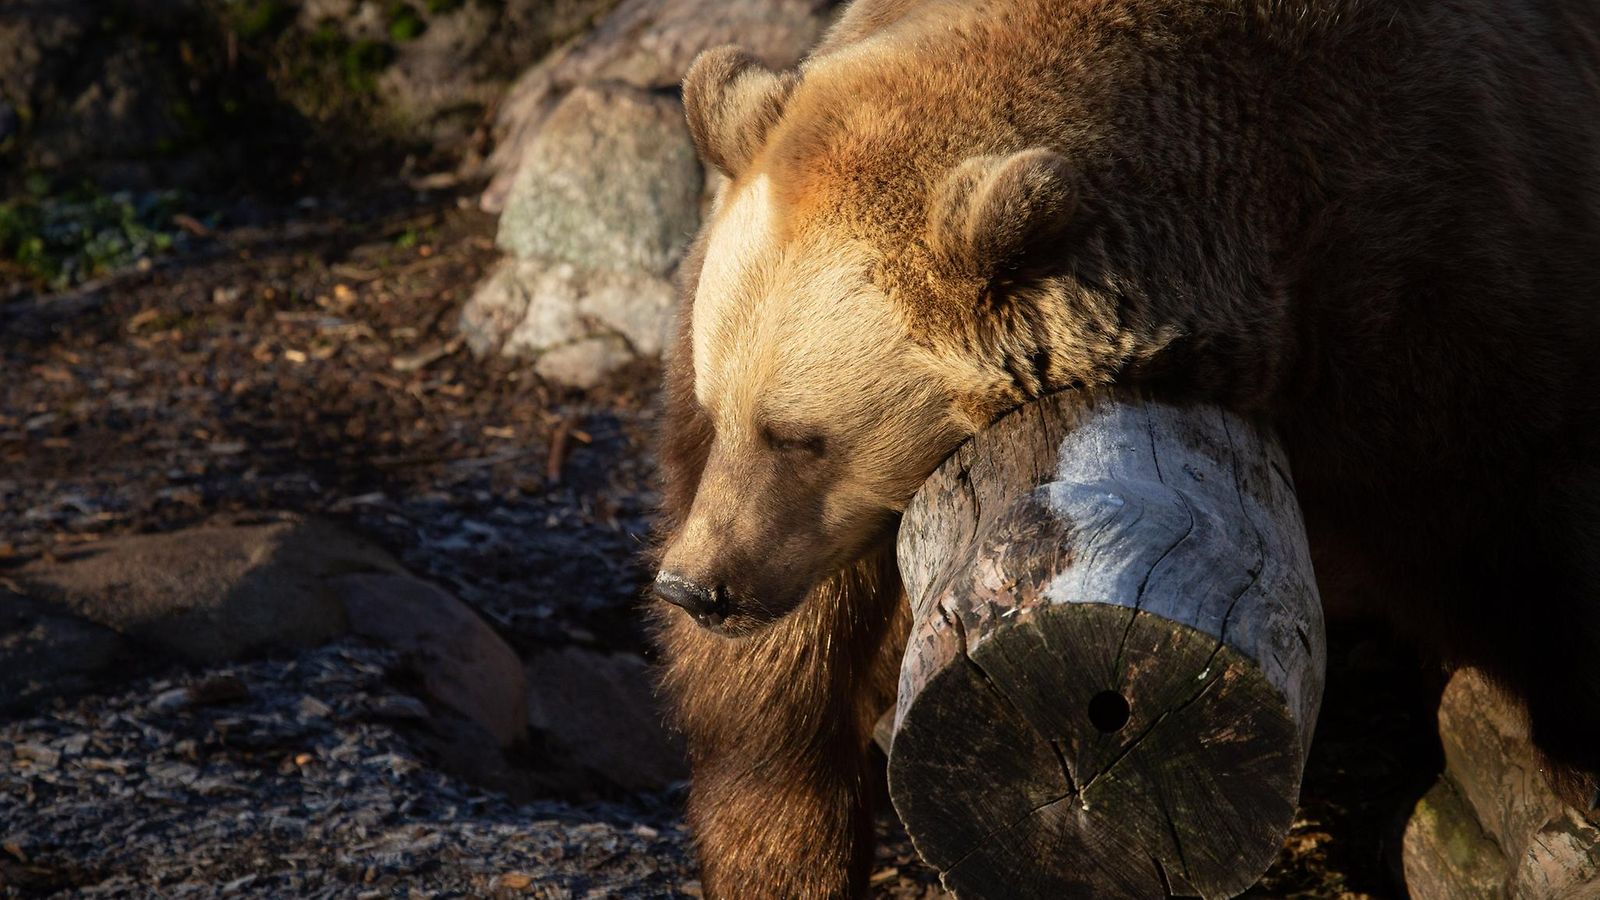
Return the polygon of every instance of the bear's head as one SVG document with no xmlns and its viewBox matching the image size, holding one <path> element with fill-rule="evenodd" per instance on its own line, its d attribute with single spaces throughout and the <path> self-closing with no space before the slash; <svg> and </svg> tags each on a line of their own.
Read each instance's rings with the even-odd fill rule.
<svg viewBox="0 0 1600 900">
<path fill-rule="evenodd" d="M 1044 149 L 973 153 L 946 145 L 915 153 L 900 148 L 916 130 L 888 104 L 856 111 L 848 88 L 815 73 L 773 73 L 732 47 L 702 54 L 684 82 L 684 102 L 692 136 L 703 159 L 729 177 L 703 233 L 703 262 L 683 311 L 695 398 L 714 434 L 691 508 L 664 551 L 654 591 L 724 635 L 747 634 L 793 610 L 818 582 L 892 539 L 898 515 L 927 476 L 963 440 L 1007 409 L 1044 390 L 1058 374 L 1047 351 L 1049 317 L 1038 312 L 1036 275 L 1061 239 L 1077 202 L 1076 182 L 1063 157 Z"/>
</svg>

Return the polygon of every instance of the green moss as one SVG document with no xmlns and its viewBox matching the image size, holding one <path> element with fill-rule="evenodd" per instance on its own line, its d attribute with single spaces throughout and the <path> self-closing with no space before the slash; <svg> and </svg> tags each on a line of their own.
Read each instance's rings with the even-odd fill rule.
<svg viewBox="0 0 1600 900">
<path fill-rule="evenodd" d="M 352 91 L 365 94 L 375 91 L 379 72 L 393 59 L 393 50 L 389 45 L 371 40 L 362 40 L 351 43 L 343 52 L 341 61 L 346 85 Z"/>
<path fill-rule="evenodd" d="M 463 0 L 427 0 L 426 7 L 429 14 L 436 15 L 452 12 L 460 8 L 464 5 Z"/>
<path fill-rule="evenodd" d="M 416 9 L 407 2 L 395 2 L 388 7 L 388 34 L 395 43 L 403 43 L 413 40 L 422 34 L 426 29 L 426 23 Z"/>
<path fill-rule="evenodd" d="M 231 18 L 234 31 L 241 38 L 248 40 L 255 40 L 276 34 L 281 31 L 291 22 L 295 11 L 283 0 L 249 0 L 234 7 L 235 12 Z"/>
<path fill-rule="evenodd" d="M 324 21 L 311 31 L 307 38 L 307 48 L 313 54 L 326 57 L 336 56 L 343 51 L 347 43 L 338 25 L 331 21 Z"/>
<path fill-rule="evenodd" d="M 8 261 L 32 278 L 57 289 L 130 265 L 140 259 L 172 252 L 187 237 L 183 232 L 171 230 L 170 224 L 180 198 L 172 192 L 137 195 L 122 193 L 107 195 L 87 184 L 53 196 L 30 182 L 28 195 L 0 203 L 0 261 Z"/>
</svg>

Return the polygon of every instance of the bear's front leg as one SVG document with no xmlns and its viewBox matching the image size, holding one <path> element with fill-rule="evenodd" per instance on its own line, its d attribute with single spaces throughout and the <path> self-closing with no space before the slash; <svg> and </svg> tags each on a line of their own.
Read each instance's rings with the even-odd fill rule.
<svg viewBox="0 0 1600 900">
<path fill-rule="evenodd" d="M 891 553 L 884 552 L 823 584 L 792 614 L 755 635 L 729 639 L 707 632 L 675 608 L 658 611 L 666 660 L 665 681 L 677 723 L 688 739 L 692 769 L 688 814 L 701 860 L 703 886 L 709 898 L 824 898 L 857 896 L 863 892 L 872 855 L 874 823 L 869 748 L 872 724 L 892 701 L 908 619 Z"/>
</svg>

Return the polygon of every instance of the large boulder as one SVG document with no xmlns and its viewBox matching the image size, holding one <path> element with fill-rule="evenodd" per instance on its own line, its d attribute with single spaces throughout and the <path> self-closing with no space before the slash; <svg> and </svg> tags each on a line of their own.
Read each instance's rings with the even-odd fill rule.
<svg viewBox="0 0 1600 900">
<path fill-rule="evenodd" d="M 680 257 L 684 240 L 696 225 L 702 174 L 679 105 L 673 99 L 623 85 L 598 85 L 575 88 L 549 117 L 536 140 L 530 146 L 499 224 L 498 245 L 520 259 L 543 258 L 593 269 L 636 270 L 664 276 Z"/>
<path fill-rule="evenodd" d="M 565 783 L 583 785 L 592 790 L 609 786 L 627 791 L 658 791 L 688 776 L 683 748 L 664 727 L 662 712 L 655 698 L 650 670 L 641 658 L 627 654 L 602 654 L 578 648 L 547 651 L 531 659 L 527 668 L 529 725 L 553 768 L 566 774 Z"/>
<path fill-rule="evenodd" d="M 791 67 L 822 34 L 836 5 L 828 0 L 623 0 L 597 27 L 556 51 L 521 77 L 501 106 L 495 129 L 496 147 L 486 166 L 491 180 L 480 201 L 485 209 L 502 213 L 498 242 L 510 255 L 487 278 L 465 309 L 459 324 L 474 352 L 528 357 L 546 380 L 588 387 L 634 358 L 659 356 L 671 307 L 673 274 L 686 244 L 698 227 L 709 181 L 695 157 L 674 87 L 700 50 L 736 42 L 773 67 Z"/>
<path fill-rule="evenodd" d="M 524 737 L 527 725 L 526 684 L 520 660 L 514 651 L 473 611 L 440 588 L 405 575 L 385 573 L 352 574 L 336 580 L 334 587 L 343 598 L 353 632 L 402 651 L 404 666 L 417 678 L 428 699 L 478 726 L 498 744 L 505 747 Z"/>
<path fill-rule="evenodd" d="M 98 685 L 112 670 L 125 670 L 136 653 L 128 640 L 110 628 L 81 619 L 66 612 L 58 604 L 15 593 L 0 586 L 0 715 L 27 708 L 55 697 L 79 693 Z"/>
<path fill-rule="evenodd" d="M 207 663 L 228 660 L 270 648 L 315 646 L 345 631 L 346 613 L 335 578 L 357 572 L 402 573 L 400 566 L 382 550 L 327 523 L 312 519 L 293 518 L 264 524 L 204 526 L 171 533 L 107 539 L 54 559 L 31 563 L 14 572 L 15 579 L 29 595 L 52 601 L 77 617 L 106 627 L 144 645 L 188 661 Z"/>
<path fill-rule="evenodd" d="M 481 200 L 486 211 L 497 212 L 504 208 L 520 170 L 547 117 L 569 90 L 586 83 L 617 82 L 651 90 L 676 87 L 693 58 L 704 49 L 731 43 L 739 44 L 771 67 L 791 67 L 822 36 L 838 0 L 623 0 L 597 27 L 569 43 L 523 74 L 501 105 L 494 128 L 495 147 L 487 165 L 491 180 Z"/>
<path fill-rule="evenodd" d="M 561 102 L 529 149 L 499 227 L 498 244 L 510 254 L 480 287 L 463 311 L 460 328 L 478 354 L 498 352 L 534 358 L 542 376 L 586 387 L 635 356 L 659 354 L 672 300 L 671 274 L 696 223 L 703 178 L 677 100 L 624 85 L 609 84 L 576 88 Z"/>
</svg>

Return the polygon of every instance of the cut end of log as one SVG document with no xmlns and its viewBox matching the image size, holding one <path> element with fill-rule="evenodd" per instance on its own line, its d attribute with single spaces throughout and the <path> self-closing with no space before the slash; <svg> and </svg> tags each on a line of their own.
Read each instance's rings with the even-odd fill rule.
<svg viewBox="0 0 1600 900">
<path fill-rule="evenodd" d="M 1208 635 L 1140 611 L 1097 603 L 1046 608 L 1026 614 L 964 663 L 948 667 L 926 685 L 902 716 L 890 765 L 890 789 L 921 854 L 960 896 L 1119 897 L 1230 896 L 1247 888 L 1271 862 L 1293 817 L 1305 752 L 1294 713 L 1252 662 Z"/>
<path fill-rule="evenodd" d="M 889 771 L 891 795 L 919 851 L 961 897 L 1225 897 L 1246 890 L 1270 863 L 1291 823 L 1321 688 L 1324 653 L 1320 609 L 1293 494 L 1276 444 L 1248 424 L 1213 409 L 1185 409 L 1122 399 L 1057 396 L 1020 410 L 966 445 L 924 486 L 901 525 L 900 561 L 916 619 L 904 662 Z"/>
</svg>

